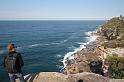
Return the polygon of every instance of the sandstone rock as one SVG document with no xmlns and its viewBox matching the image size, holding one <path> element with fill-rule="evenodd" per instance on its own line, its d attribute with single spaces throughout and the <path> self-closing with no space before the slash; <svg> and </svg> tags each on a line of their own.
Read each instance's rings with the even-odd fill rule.
<svg viewBox="0 0 124 82">
<path fill-rule="evenodd" d="M 82 80 L 84 81 L 82 82 L 109 82 L 110 80 L 110 79 L 97 74 L 85 72 L 81 73 L 75 74 L 72 75 L 69 75 L 70 82 L 75 82 L 81 79 Z"/>
<path fill-rule="evenodd" d="M 61 73 L 53 72 L 41 72 L 33 75 L 32 74 L 27 77 L 26 78 L 26 82 L 69 82 L 68 77 L 68 76 Z M 17 82 L 20 82 L 18 79 Z"/>
<path fill-rule="evenodd" d="M 84 82 L 109 82 L 110 80 L 110 79 L 97 74 L 85 72 L 81 73 L 73 74 L 65 75 L 61 73 L 53 72 L 40 72 L 42 73 L 38 73 L 34 76 L 30 76 L 30 78 L 25 81 L 28 82 L 77 82 L 78 80 L 82 80 Z M 19 82 L 19 80 L 15 81 L 18 82 Z"/>
</svg>

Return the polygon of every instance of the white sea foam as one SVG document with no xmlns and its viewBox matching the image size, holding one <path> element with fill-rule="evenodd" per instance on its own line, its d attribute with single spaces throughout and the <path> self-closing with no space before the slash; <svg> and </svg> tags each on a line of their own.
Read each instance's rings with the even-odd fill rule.
<svg viewBox="0 0 124 82">
<path fill-rule="evenodd" d="M 59 62 L 63 62 L 63 59 L 59 59 Z"/>
<path fill-rule="evenodd" d="M 31 48 L 41 46 L 48 45 L 46 46 L 50 45 L 53 45 L 58 44 L 60 43 L 53 43 L 47 44 L 43 44 L 37 43 L 39 44 L 34 44 L 26 46 L 25 47 Z"/>
<path fill-rule="evenodd" d="M 64 43 L 68 41 L 68 39 L 64 39 L 66 40 L 60 41 L 60 44 Z"/>
<path fill-rule="evenodd" d="M 37 44 L 29 45 L 28 47 L 32 48 L 33 47 L 41 46 L 46 45 L 58 45 L 64 43 L 68 41 L 68 39 L 66 39 L 64 40 L 59 42 L 55 42 L 47 44 Z"/>
<path fill-rule="evenodd" d="M 37 43 L 39 44 L 33 44 L 25 46 L 22 46 L 24 47 L 31 48 L 41 46 L 47 45 L 45 46 L 52 45 L 58 45 L 63 43 L 69 40 L 66 39 L 64 40 L 59 42 L 55 42 L 47 44 L 43 44 Z M 18 49 L 21 49 L 22 47 L 18 47 Z"/>
<path fill-rule="evenodd" d="M 64 67 L 60 65 L 56 65 L 56 66 L 58 69 L 62 69 Z"/>
<path fill-rule="evenodd" d="M 84 48 L 86 47 L 84 45 L 80 45 L 80 47 L 79 48 L 75 48 L 74 51 L 70 52 L 69 52 L 64 56 L 63 63 L 65 68 L 67 64 L 65 63 L 67 58 L 72 59 L 74 59 L 74 55 L 73 54 L 83 49 Z"/>
<path fill-rule="evenodd" d="M 67 48 L 70 50 L 73 50 L 77 47 L 74 46 L 72 46 Z"/>
<path fill-rule="evenodd" d="M 62 42 L 67 42 L 68 40 L 67 39 Z"/>
<path fill-rule="evenodd" d="M 32 45 L 27 46 L 30 48 L 40 46 L 42 44 L 34 44 Z"/>
<path fill-rule="evenodd" d="M 65 63 L 67 58 L 72 59 L 74 59 L 74 55 L 73 54 L 77 52 L 83 50 L 81 49 L 86 48 L 85 45 L 89 44 L 91 42 L 95 41 L 97 37 L 97 36 L 92 35 L 92 33 L 95 31 L 91 31 L 89 32 L 85 32 L 85 35 L 87 35 L 86 39 L 86 43 L 79 43 L 81 44 L 80 47 L 74 49 L 74 51 L 70 52 L 69 52 L 66 54 L 65 55 L 63 61 L 64 68 L 65 68 L 67 64 Z"/>
<path fill-rule="evenodd" d="M 63 56 L 61 54 L 57 54 L 56 56 L 57 58 L 61 58 Z"/>
<path fill-rule="evenodd" d="M 64 40 L 59 42 L 48 44 L 51 45 L 57 45 L 62 44 L 68 41 L 68 39 L 66 39 Z"/>
<path fill-rule="evenodd" d="M 92 31 L 88 31 L 90 32 L 84 32 L 85 35 L 90 36 L 92 36 L 90 35 L 94 32 Z"/>
<path fill-rule="evenodd" d="M 85 32 L 85 35 L 87 35 L 86 39 L 87 43 L 82 43 L 85 45 L 86 45 L 94 41 L 95 41 L 98 36 L 97 35 L 93 35 L 93 33 L 95 33 L 95 31 L 91 31 L 89 32 Z"/>
</svg>

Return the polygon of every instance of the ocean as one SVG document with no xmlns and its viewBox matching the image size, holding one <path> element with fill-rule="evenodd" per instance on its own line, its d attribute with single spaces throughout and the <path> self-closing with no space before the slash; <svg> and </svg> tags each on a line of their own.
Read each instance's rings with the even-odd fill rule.
<svg viewBox="0 0 124 82">
<path fill-rule="evenodd" d="M 105 21 L 101 20 L 69 20 L 60 20 L 47 20 L 43 21 L 39 20 L 34 20 L 30 21 L 26 20 L 25 21 L 19 20 L 21 21 L 0 21 L 0 82 L 8 82 L 8 76 L 5 70 L 2 65 L 4 56 L 7 55 L 7 47 L 8 43 L 13 42 L 17 47 L 17 51 L 20 52 L 23 58 L 25 64 L 22 70 L 23 70 L 24 75 L 31 73 L 40 72 L 56 72 L 54 71 L 60 72 L 60 70 L 64 67 L 63 62 L 64 57 L 71 54 L 85 43 L 89 41 L 91 39 L 89 35 L 88 37 L 88 32 L 90 32 L 94 31 L 101 25 L 105 23 Z"/>
</svg>

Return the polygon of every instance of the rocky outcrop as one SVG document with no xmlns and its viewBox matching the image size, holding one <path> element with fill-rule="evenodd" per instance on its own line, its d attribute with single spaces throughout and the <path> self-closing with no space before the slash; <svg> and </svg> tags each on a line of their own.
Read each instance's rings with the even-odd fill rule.
<svg viewBox="0 0 124 82">
<path fill-rule="evenodd" d="M 26 76 L 25 79 L 26 82 L 124 82 L 124 79 L 110 79 L 106 77 L 104 77 L 98 74 L 86 72 L 74 74 L 66 75 L 61 73 L 55 72 L 42 72 L 38 73 L 32 74 Z M 16 82 L 20 82 L 17 78 Z"/>
<path fill-rule="evenodd" d="M 122 16 L 118 17 L 116 17 L 109 20 L 103 25 L 98 29 L 97 29 L 96 33 L 92 33 L 92 35 L 98 36 L 96 40 L 93 42 L 88 43 L 90 44 L 84 45 L 87 47 L 83 49 L 82 50 L 77 52 L 78 53 L 72 54 L 74 55 L 74 59 L 75 63 L 72 64 L 67 66 L 66 67 L 64 71 L 65 74 L 72 74 L 84 72 L 92 72 L 99 74 L 102 74 L 102 69 L 104 74 L 104 75 L 109 77 L 108 70 L 110 67 L 110 61 L 109 64 L 107 63 L 106 59 L 108 56 L 112 56 L 117 55 L 119 57 L 124 57 L 124 50 L 123 52 L 124 48 L 124 19 L 123 21 L 124 17 Z M 93 71 L 92 70 L 90 66 L 91 61 L 92 62 L 94 62 L 97 61 L 102 61 L 103 63 L 102 62 L 102 67 L 101 72 L 99 71 L 98 73 L 98 70 L 101 70 L 96 66 L 98 65 L 94 65 L 96 69 L 93 69 Z M 123 74 L 122 76 L 124 77 Z M 97 63 L 93 63 L 95 64 Z"/>
<path fill-rule="evenodd" d="M 97 30 L 97 32 L 100 36 L 105 37 L 106 37 L 107 41 L 108 42 L 110 42 L 107 44 L 112 43 L 114 46 L 116 43 L 116 47 L 122 47 L 124 39 L 124 19 L 123 21 L 124 17 L 122 16 L 118 17 L 115 17 L 109 20 Z M 108 45 L 107 47 L 109 47 Z"/>
<path fill-rule="evenodd" d="M 91 67 L 90 63 L 98 61 L 102 61 L 103 57 L 104 52 L 103 54 L 103 52 L 98 45 L 94 44 L 96 45 L 91 45 L 93 46 L 89 45 L 89 47 L 87 44 L 87 48 L 80 51 L 74 54 L 74 62 L 76 62 L 70 65 L 68 65 L 65 67 L 64 74 L 72 74 L 84 72 L 93 72 L 93 71 Z M 96 64 L 98 63 L 93 63 L 97 65 L 93 65 L 97 67 L 93 67 L 95 68 L 94 71 L 98 71 L 100 69 L 98 65 Z M 98 74 L 101 74 L 99 71 Z M 101 66 L 102 68 L 102 65 Z"/>
<path fill-rule="evenodd" d="M 68 76 L 61 73 L 53 72 L 39 72 L 41 73 L 30 74 L 25 77 L 25 81 L 28 82 L 69 82 Z M 17 81 L 15 82 L 20 82 L 17 78 Z"/>
<path fill-rule="evenodd" d="M 61 74 L 63 73 L 51 72 L 40 72 L 42 73 L 38 73 L 33 75 L 28 75 L 26 78 L 26 82 L 110 82 L 110 79 L 97 74 L 85 72 L 81 73 L 67 75 Z M 19 82 L 19 80 L 18 80 L 15 82 Z"/>
</svg>

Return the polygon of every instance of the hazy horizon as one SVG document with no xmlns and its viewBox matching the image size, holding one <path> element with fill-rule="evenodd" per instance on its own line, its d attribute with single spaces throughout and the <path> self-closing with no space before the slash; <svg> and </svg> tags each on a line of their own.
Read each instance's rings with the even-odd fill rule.
<svg viewBox="0 0 124 82">
<path fill-rule="evenodd" d="M 0 20 L 107 20 L 113 17 L 121 15 L 124 15 L 124 4 L 123 6 L 124 0 L 89 0 L 0 0 Z"/>
<path fill-rule="evenodd" d="M 102 21 L 110 20 L 108 19 L 3 19 L 1 20 L 0 21 L 100 21 L 98 20 Z"/>
</svg>

